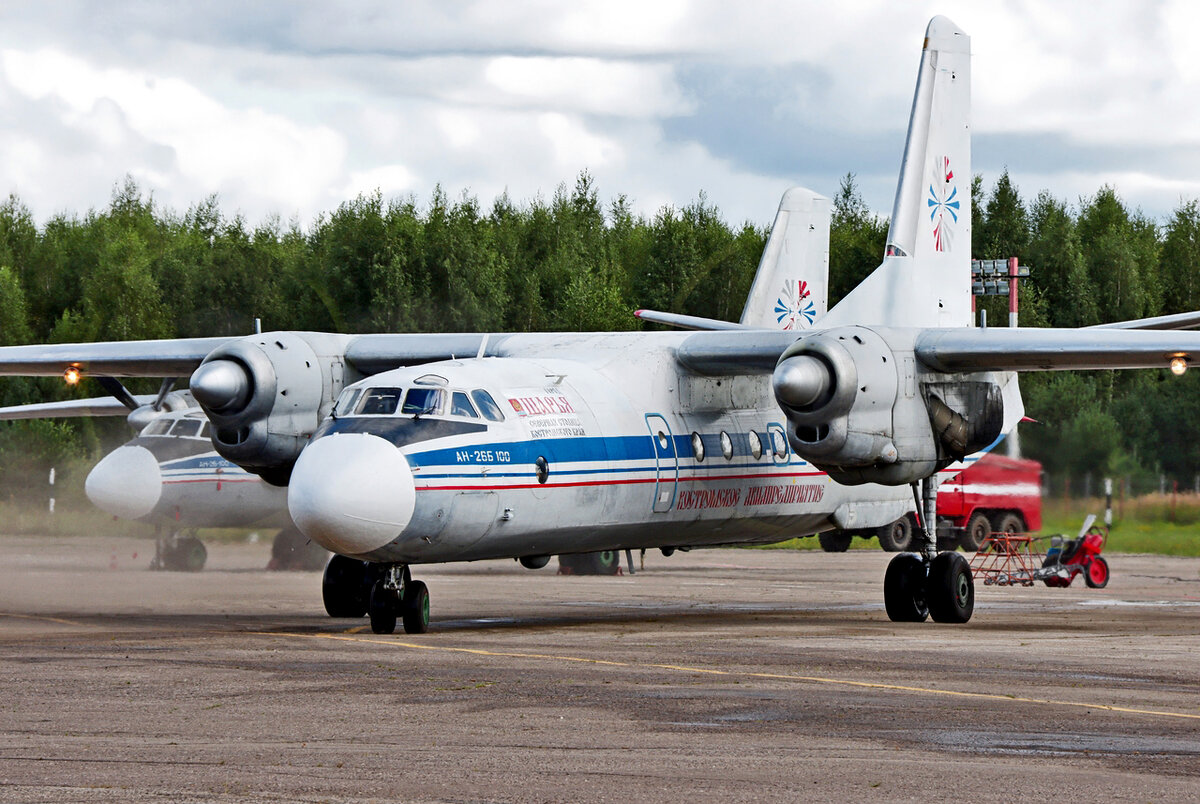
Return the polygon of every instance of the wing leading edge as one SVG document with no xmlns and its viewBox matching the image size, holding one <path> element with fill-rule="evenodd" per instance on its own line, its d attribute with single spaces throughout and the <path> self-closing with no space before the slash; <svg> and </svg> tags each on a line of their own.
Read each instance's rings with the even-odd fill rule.
<svg viewBox="0 0 1200 804">
<path fill-rule="evenodd" d="M 926 329 L 916 340 L 915 352 L 920 362 L 937 371 L 952 373 L 967 371 L 1034 371 L 1167 368 L 1174 358 L 1181 357 L 1189 362 L 1200 357 L 1200 332 L 1171 330 L 996 328 Z"/>
</svg>

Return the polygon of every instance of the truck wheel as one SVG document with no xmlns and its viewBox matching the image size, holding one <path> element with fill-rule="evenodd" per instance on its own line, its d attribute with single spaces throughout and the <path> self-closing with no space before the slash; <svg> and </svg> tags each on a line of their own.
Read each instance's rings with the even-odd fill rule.
<svg viewBox="0 0 1200 804">
<path fill-rule="evenodd" d="M 960 540 L 961 548 L 967 552 L 977 552 L 991 532 L 991 525 L 985 514 L 976 511 L 970 518 Z"/>
<path fill-rule="evenodd" d="M 908 516 L 904 515 L 891 524 L 878 528 L 876 534 L 881 548 L 888 552 L 903 552 L 909 549 L 913 539 L 913 531 L 911 522 Z"/>
<path fill-rule="evenodd" d="M 829 531 L 818 534 L 818 541 L 823 551 L 828 552 L 846 552 L 850 545 L 853 535 L 844 531 Z"/>
<path fill-rule="evenodd" d="M 995 525 L 996 532 L 1010 535 L 1020 533 L 1026 532 L 1026 527 L 1024 522 L 1018 514 L 1008 513 L 1000 517 Z"/>
</svg>

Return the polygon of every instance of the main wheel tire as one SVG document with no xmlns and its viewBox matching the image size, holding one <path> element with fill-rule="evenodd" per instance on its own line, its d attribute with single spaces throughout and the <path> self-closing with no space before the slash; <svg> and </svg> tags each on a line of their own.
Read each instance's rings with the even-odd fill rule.
<svg viewBox="0 0 1200 804">
<path fill-rule="evenodd" d="M 428 631 L 430 606 L 428 590 L 426 584 L 420 581 L 413 581 L 406 585 L 405 594 L 402 604 L 402 620 L 405 633 L 412 634 L 426 633 Z"/>
<path fill-rule="evenodd" d="M 901 553 L 890 561 L 885 573 L 884 584 L 885 608 L 890 619 L 894 622 L 923 622 L 929 614 L 926 599 L 926 575 L 923 561 L 918 555 L 910 553 Z"/>
<path fill-rule="evenodd" d="M 290 525 L 277 532 L 272 543 L 272 557 L 267 568 L 273 570 L 304 570 L 309 571 L 322 569 L 326 564 L 329 552 L 309 539 L 294 526 Z"/>
<path fill-rule="evenodd" d="M 853 535 L 844 531 L 835 531 L 822 532 L 818 534 L 818 541 L 823 551 L 828 552 L 847 552 L 852 540 Z"/>
<path fill-rule="evenodd" d="M 322 597 L 325 608 L 329 616 L 337 618 L 360 618 L 367 613 L 372 589 L 369 573 L 369 563 L 334 554 L 326 565 L 322 579 Z"/>
<path fill-rule="evenodd" d="M 931 562 L 926 589 L 926 598 L 930 615 L 934 621 L 944 623 L 966 623 L 972 615 L 974 602 L 974 588 L 972 571 L 968 562 L 962 555 L 956 552 L 939 553 Z"/>
<path fill-rule="evenodd" d="M 1084 573 L 1085 582 L 1089 588 L 1104 588 L 1107 584 L 1109 580 L 1109 568 L 1105 559 L 1100 556 L 1095 556 L 1088 564 Z"/>
<path fill-rule="evenodd" d="M 369 613 L 372 632 L 376 634 L 389 634 L 394 633 L 397 622 L 397 614 L 400 607 L 397 592 L 385 588 L 382 580 L 377 580 L 372 589 L 370 598 Z"/>
<path fill-rule="evenodd" d="M 912 522 L 908 516 L 904 515 L 892 523 L 877 529 L 877 537 L 881 548 L 888 552 L 903 552 L 910 549 L 914 534 Z"/>
<path fill-rule="evenodd" d="M 559 556 L 560 567 L 570 574 L 581 575 L 615 575 L 619 571 L 621 564 L 619 551 L 612 550 L 587 553 L 563 555 Z"/>
<path fill-rule="evenodd" d="M 977 511 L 970 518 L 960 540 L 960 545 L 965 552 L 977 552 L 991 533 L 991 524 L 986 515 Z"/>
<path fill-rule="evenodd" d="M 174 541 L 168 540 L 167 544 L 162 551 L 162 568 L 173 571 L 196 572 L 200 571 L 204 568 L 207 558 L 207 549 L 201 540 L 194 536 L 184 536 Z"/>
</svg>

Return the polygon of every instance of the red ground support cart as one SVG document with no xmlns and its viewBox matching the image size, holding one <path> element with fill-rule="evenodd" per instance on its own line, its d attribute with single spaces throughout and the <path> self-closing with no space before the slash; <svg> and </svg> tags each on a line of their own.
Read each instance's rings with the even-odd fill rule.
<svg viewBox="0 0 1200 804">
<path fill-rule="evenodd" d="M 1076 576 L 1083 574 L 1086 584 L 1092 588 L 1102 588 L 1108 584 L 1109 570 L 1106 560 L 1100 555 L 1108 534 L 1107 527 L 1094 525 L 1096 517 L 1092 515 L 1086 519 L 1077 538 L 1069 539 L 1061 535 L 1049 537 L 1051 547 L 1043 554 L 1037 545 L 1047 537 L 1033 537 L 1027 534 L 994 533 L 989 536 L 970 562 L 974 578 L 986 585 L 1008 586 L 1013 585 L 1031 586 L 1039 580 L 1052 587 L 1065 587 L 1070 585 Z"/>
</svg>

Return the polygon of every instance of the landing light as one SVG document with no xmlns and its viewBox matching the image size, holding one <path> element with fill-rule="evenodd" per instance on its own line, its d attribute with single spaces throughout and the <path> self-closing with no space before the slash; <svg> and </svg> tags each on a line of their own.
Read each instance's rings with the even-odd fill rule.
<svg viewBox="0 0 1200 804">
<path fill-rule="evenodd" d="M 80 369 L 74 366 L 69 366 L 64 372 L 63 376 L 64 380 L 68 385 L 73 386 L 79 382 L 81 375 Z"/>
<path fill-rule="evenodd" d="M 1188 370 L 1188 360 L 1182 356 L 1174 356 L 1170 362 L 1170 369 L 1173 374 L 1177 376 L 1183 375 Z"/>
</svg>

